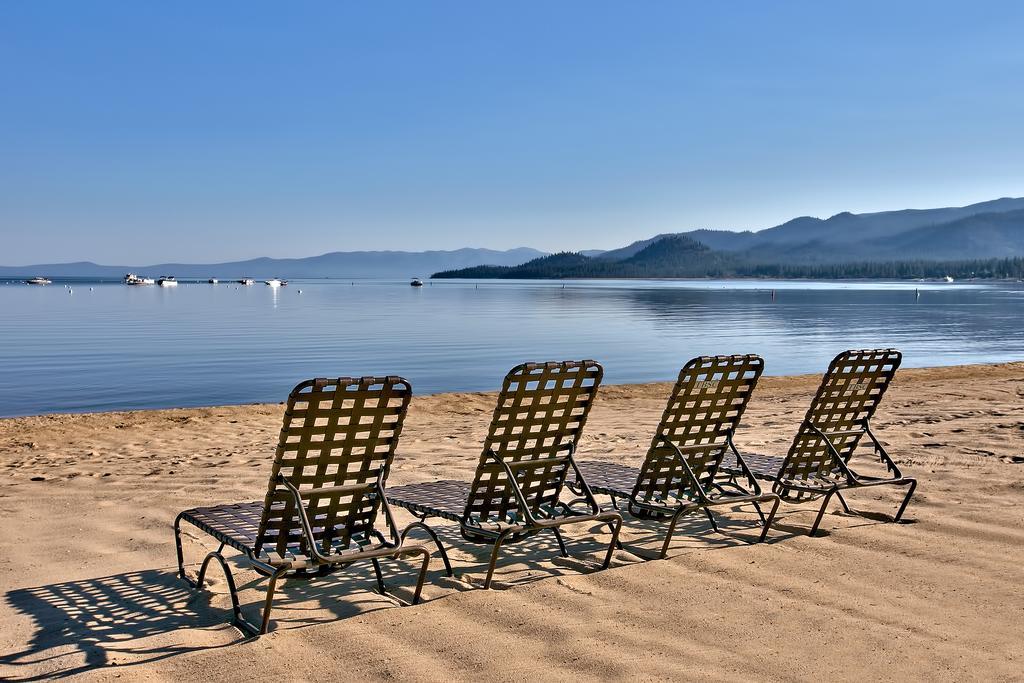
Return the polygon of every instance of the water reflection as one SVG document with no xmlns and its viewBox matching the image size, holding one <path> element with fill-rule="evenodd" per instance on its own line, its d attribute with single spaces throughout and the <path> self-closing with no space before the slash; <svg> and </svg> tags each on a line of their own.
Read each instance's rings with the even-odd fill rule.
<svg viewBox="0 0 1024 683">
<path fill-rule="evenodd" d="M 405 281 L 347 281 L 294 282 L 287 288 L 184 285 L 175 290 L 98 285 L 89 297 L 69 297 L 58 288 L 1 286 L 0 414 L 279 401 L 298 379 L 315 375 L 404 374 L 418 392 L 494 389 L 507 367 L 524 360 L 590 356 L 604 363 L 609 383 L 670 379 L 686 359 L 704 353 L 756 352 L 766 356 L 768 373 L 818 372 L 837 351 L 850 347 L 893 346 L 903 349 L 907 366 L 1024 359 L 1024 338 L 1018 327 L 1024 308 L 1024 290 L 1018 285 L 978 287 L 872 283 L 868 286 L 749 282 L 732 287 L 703 282 L 695 286 L 669 282 L 527 283 L 443 283 L 415 289 Z"/>
</svg>

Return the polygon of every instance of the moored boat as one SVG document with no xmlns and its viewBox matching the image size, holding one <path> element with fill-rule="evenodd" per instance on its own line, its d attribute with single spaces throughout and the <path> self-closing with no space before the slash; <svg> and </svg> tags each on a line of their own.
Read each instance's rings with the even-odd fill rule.
<svg viewBox="0 0 1024 683">
<path fill-rule="evenodd" d="M 422 287 L 423 285 L 423 281 L 419 278 L 413 278 L 411 282 L 410 283 L 411 286 L 416 287 Z"/>
<path fill-rule="evenodd" d="M 209 278 L 208 283 L 211 284 L 218 284 L 219 282 L 220 281 L 216 278 Z"/>
<path fill-rule="evenodd" d="M 177 280 L 172 276 L 163 276 L 157 279 L 157 284 L 162 287 L 176 287 L 178 284 Z"/>
<path fill-rule="evenodd" d="M 264 281 L 267 286 L 274 287 L 279 287 L 283 284 L 282 280 L 275 278 Z"/>
<path fill-rule="evenodd" d="M 51 280 L 44 277 L 38 276 L 25 280 L 25 283 L 32 285 L 45 285 L 52 284 Z"/>
<path fill-rule="evenodd" d="M 248 278 L 243 278 L 238 280 L 237 279 L 237 283 L 242 285 L 249 286 L 253 285 L 255 284 L 255 280 Z"/>
<path fill-rule="evenodd" d="M 156 283 L 156 280 L 152 278 L 147 278 L 143 276 L 140 276 L 134 273 L 129 273 L 124 276 L 124 283 L 128 285 L 151 285 Z"/>
</svg>

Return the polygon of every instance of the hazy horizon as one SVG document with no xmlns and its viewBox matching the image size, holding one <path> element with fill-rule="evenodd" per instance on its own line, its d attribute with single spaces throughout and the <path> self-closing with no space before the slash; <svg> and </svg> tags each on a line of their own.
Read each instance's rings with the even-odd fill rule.
<svg viewBox="0 0 1024 683">
<path fill-rule="evenodd" d="M 1024 44 L 1017 37 L 1024 6 L 1006 2 L 977 7 L 937 3 L 827 5 L 802 1 L 779 6 L 692 6 L 658 2 L 638 8 L 592 3 L 505 7 L 445 3 L 384 9 L 318 4 L 225 3 L 164 6 L 58 2 L 0 4 L 0 83 L 8 96 L 0 113 L 0 220 L 4 265 L 89 261 L 98 263 L 221 262 L 261 257 L 298 258 L 337 251 L 531 247 L 546 251 L 614 248 L 661 233 L 697 229 L 760 230 L 800 217 L 964 205 L 1021 193 Z"/>
<path fill-rule="evenodd" d="M 549 250 L 527 244 L 522 244 L 505 248 L 500 248 L 470 244 L 446 249 L 437 248 L 419 249 L 407 249 L 399 247 L 376 249 L 336 249 L 294 256 L 281 256 L 274 254 L 262 254 L 240 258 L 227 258 L 215 261 L 211 260 L 195 260 L 191 261 L 173 260 L 139 260 L 131 262 L 98 261 L 91 259 L 72 259 L 65 261 L 48 261 L 42 260 L 31 263 L 0 263 L 1 267 L 22 267 L 48 264 L 86 262 L 107 266 L 123 265 L 128 266 L 146 266 L 173 263 L 186 263 L 192 265 L 216 264 L 253 260 L 262 258 L 279 259 L 300 259 L 318 257 L 334 253 L 357 252 L 384 252 L 405 253 L 448 252 L 466 249 L 475 250 L 510 251 L 525 249 L 555 253 L 559 251 L 570 251 L 575 252 L 601 250 L 605 251 L 626 246 L 634 242 L 651 238 L 657 235 L 651 234 L 605 248 L 589 247 Z M 1016 197 L 1005 196 L 986 199 L 959 205 L 928 207 L 909 207 L 884 209 L 870 212 L 848 212 L 851 213 L 883 213 L 894 211 L 954 208 L 1003 199 L 1024 199 Z M 838 211 L 826 216 L 809 216 L 805 214 L 793 216 L 778 224 L 754 229 L 735 229 L 705 228 L 730 232 L 759 232 L 773 228 L 794 219 L 808 217 L 825 219 L 847 211 Z M 689 228 L 673 232 L 685 232 L 702 228 Z"/>
</svg>

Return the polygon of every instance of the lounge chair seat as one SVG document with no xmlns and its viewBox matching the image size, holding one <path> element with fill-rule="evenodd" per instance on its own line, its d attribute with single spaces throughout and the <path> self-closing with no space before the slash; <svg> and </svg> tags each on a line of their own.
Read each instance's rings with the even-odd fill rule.
<svg viewBox="0 0 1024 683">
<path fill-rule="evenodd" d="M 216 540 L 241 552 L 248 552 L 255 547 L 264 505 L 260 500 L 246 503 L 228 504 L 190 509 L 182 512 L 180 517 L 216 539 Z"/>
<path fill-rule="evenodd" d="M 386 494 L 390 503 L 401 501 L 400 506 L 419 516 L 429 512 L 431 516 L 435 516 L 457 522 L 461 520 L 471 488 L 468 482 L 449 480 L 440 480 L 388 488 Z"/>
<path fill-rule="evenodd" d="M 742 459 L 752 473 L 761 478 L 766 478 L 771 479 L 779 470 L 785 458 L 776 456 L 743 452 Z M 734 459 L 729 464 L 729 469 L 739 471 L 740 467 L 739 463 Z"/>
<path fill-rule="evenodd" d="M 577 463 L 591 489 L 596 493 L 604 493 L 608 491 L 627 491 L 626 496 L 632 490 L 640 473 L 640 468 L 613 462 L 584 460 Z"/>
</svg>

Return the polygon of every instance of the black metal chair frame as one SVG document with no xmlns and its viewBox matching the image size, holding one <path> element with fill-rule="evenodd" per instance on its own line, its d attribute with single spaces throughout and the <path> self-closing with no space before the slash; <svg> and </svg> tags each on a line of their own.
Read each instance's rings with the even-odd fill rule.
<svg viewBox="0 0 1024 683">
<path fill-rule="evenodd" d="M 422 557 L 412 603 L 419 601 L 431 553 L 422 546 L 404 547 L 385 494 L 385 484 L 411 398 L 411 385 L 401 377 L 365 377 L 358 378 L 316 379 L 301 382 L 290 392 L 264 501 L 194 508 L 178 514 L 174 527 L 179 576 L 194 588 L 202 588 L 210 562 L 217 560 L 225 574 L 232 603 L 233 623 L 248 635 L 261 635 L 268 630 L 275 591 L 280 578 L 310 579 L 324 576 L 362 560 L 372 561 L 380 593 L 388 595 L 378 559 L 412 556 Z M 257 573 L 269 578 L 260 626 L 247 621 L 241 612 L 234 578 L 223 553 L 226 546 L 238 550 Z M 185 574 L 181 535 L 182 522 L 188 523 L 220 542 L 218 549 L 205 555 L 196 582 Z M 390 539 L 376 527 L 382 511 Z"/>
<path fill-rule="evenodd" d="M 870 420 L 901 362 L 902 355 L 894 349 L 850 350 L 838 354 L 830 365 L 789 451 L 776 471 L 755 465 L 752 471 L 740 458 L 741 468 L 723 468 L 726 484 L 734 484 L 739 473 L 773 482 L 773 492 L 786 502 L 799 503 L 823 496 L 823 500 L 809 533 L 813 536 L 817 531 L 833 495 L 839 500 L 845 512 L 853 514 L 842 492 L 854 489 L 887 485 L 909 487 L 892 521 L 900 521 L 917 486 L 917 480 L 903 475 L 899 467 L 870 429 Z M 841 391 L 843 387 L 828 384 L 833 370 L 845 364 L 888 364 L 893 367 L 881 374 L 889 375 L 866 416 L 858 420 L 838 420 L 855 425 L 855 429 L 830 429 L 814 423 L 813 414 L 824 393 Z M 815 436 L 824 446 L 832 467 L 822 466 L 817 472 L 803 479 L 785 478 L 785 474 L 793 461 L 809 461 L 799 448 L 800 440 Z M 891 476 L 870 476 L 857 473 L 849 464 L 864 435 L 870 440 L 875 454 Z M 845 457 L 835 446 L 834 439 L 851 439 L 843 448 L 852 443 Z"/>
<path fill-rule="evenodd" d="M 608 569 L 615 548 L 620 546 L 618 540 L 623 520 L 618 512 L 602 512 L 574 459 L 575 444 L 568 443 L 566 456 L 558 458 L 549 458 L 509 463 L 489 448 L 487 456 L 503 467 L 523 520 L 511 516 L 504 524 L 494 523 L 496 529 L 489 529 L 475 522 L 470 515 L 468 508 L 458 520 L 462 537 L 467 541 L 492 545 L 486 575 L 482 587 L 487 590 L 491 585 L 501 547 L 506 543 L 515 543 L 547 530 L 554 534 L 562 557 L 570 557 L 559 529 L 561 526 L 591 522 L 602 522 L 609 525 L 613 535 L 600 568 Z M 567 463 L 580 483 L 578 497 L 568 502 L 558 501 L 562 514 L 558 515 L 554 509 L 532 509 L 516 477 L 516 472 L 533 467 L 537 468 L 563 461 Z M 435 531 L 425 520 L 435 517 L 450 518 L 444 511 L 394 500 L 395 504 L 406 509 L 419 519 L 409 524 L 402 533 L 402 540 L 414 529 L 423 529 L 438 548 L 448 576 L 453 578 L 454 574 L 446 549 Z M 585 513 L 571 508 L 578 503 L 585 503 L 589 509 Z"/>
<path fill-rule="evenodd" d="M 713 476 L 710 485 L 719 495 L 714 495 L 707 490 L 693 471 L 683 452 L 689 450 L 706 450 L 706 446 L 702 445 L 680 447 L 667 438 L 662 437 L 661 441 L 671 447 L 696 495 L 694 499 L 674 505 L 664 505 L 638 499 L 641 473 L 638 469 L 637 483 L 631 492 L 609 487 L 596 486 L 592 489 L 599 494 L 608 495 L 615 509 L 620 510 L 619 498 L 628 498 L 627 512 L 640 519 L 670 518 L 658 559 L 666 558 L 676 528 L 681 518 L 697 510 L 703 510 L 714 530 L 721 532 L 710 508 L 718 506 L 752 503 L 761 521 L 762 529 L 757 542 L 764 542 L 781 501 L 777 494 L 763 491 L 734 445 L 731 432 L 727 436 L 727 448 L 732 451 L 748 481 L 749 488 L 744 487 L 734 480 L 714 481 Z M 759 505 L 764 502 L 773 502 L 767 518 Z M 735 493 L 725 487 L 735 489 Z"/>
<path fill-rule="evenodd" d="M 825 496 L 809 532 L 811 536 L 816 534 L 832 497 L 836 496 L 847 514 L 854 514 L 841 491 L 852 489 L 888 485 L 909 487 L 892 521 L 900 521 L 917 487 L 917 479 L 903 476 L 899 467 L 875 436 L 866 419 L 863 423 L 863 431 L 853 432 L 847 430 L 827 433 L 808 421 L 807 426 L 822 439 L 829 451 L 834 467 L 832 471 L 841 477 L 834 481 L 818 480 L 823 483 L 819 486 L 800 484 L 790 480 L 781 479 L 779 474 L 754 471 L 753 476 L 773 482 L 773 490 L 781 499 L 791 503 L 801 503 L 821 496 Z M 871 441 L 876 455 L 892 477 L 879 477 L 860 474 L 854 471 L 833 446 L 829 438 L 851 434 L 858 433 L 868 437 Z M 729 471 L 726 485 L 735 481 L 735 471 Z M 780 472 L 785 471 L 785 463 L 780 468 Z"/>
<path fill-rule="evenodd" d="M 217 560 L 224 573 L 232 602 L 233 624 L 250 636 L 264 635 L 269 627 L 273 601 L 278 580 L 282 578 L 307 580 L 326 576 L 359 561 L 370 560 L 373 565 L 379 590 L 382 595 L 389 595 L 384 581 L 379 559 L 418 555 L 422 559 L 411 604 L 418 604 L 430 559 L 430 552 L 421 546 L 403 547 L 404 534 L 399 534 L 384 492 L 382 469 L 376 481 L 369 489 L 370 495 L 377 497 L 384 512 L 391 539 L 387 539 L 376 529 L 373 533 L 379 545 L 371 548 L 369 538 L 358 539 L 364 544 L 351 554 L 324 555 L 319 551 L 303 497 L 298 488 L 280 474 L 276 482 L 287 489 L 294 499 L 304 544 L 311 556 L 308 560 L 272 560 L 267 556 L 262 556 L 258 547 L 250 547 L 208 526 L 185 511 L 176 516 L 174 527 L 179 576 L 193 588 L 202 588 L 210 561 Z M 256 626 L 242 615 L 233 574 L 223 554 L 224 546 L 230 546 L 243 554 L 251 567 L 260 574 L 269 578 L 260 625 Z M 180 524 L 185 521 L 220 541 L 219 549 L 206 554 L 195 582 L 185 574 Z M 325 487 L 309 491 L 319 495 L 368 493 L 367 485 L 346 485 L 335 487 Z"/>
<path fill-rule="evenodd" d="M 609 566 L 622 524 L 620 513 L 602 511 L 585 482 L 576 498 L 567 503 L 561 500 L 570 468 L 581 481 L 582 476 L 573 457 L 603 375 L 603 367 L 591 360 L 520 364 L 509 371 L 504 380 L 472 483 L 452 482 L 427 482 L 389 490 L 391 502 L 410 511 L 419 520 L 405 529 L 403 538 L 414 529 L 423 529 L 437 545 L 449 576 L 454 576 L 448 555 L 436 533 L 425 521 L 435 516 L 458 522 L 462 537 L 469 542 L 493 545 L 483 588 L 490 586 L 500 550 L 505 543 L 514 543 L 548 530 L 556 537 L 562 557 L 569 556 L 559 528 L 569 524 L 600 522 L 609 526 L 613 535 L 601 568 Z M 446 492 L 430 488 L 450 486 Z M 572 508 L 582 502 L 586 510 Z"/>
</svg>

